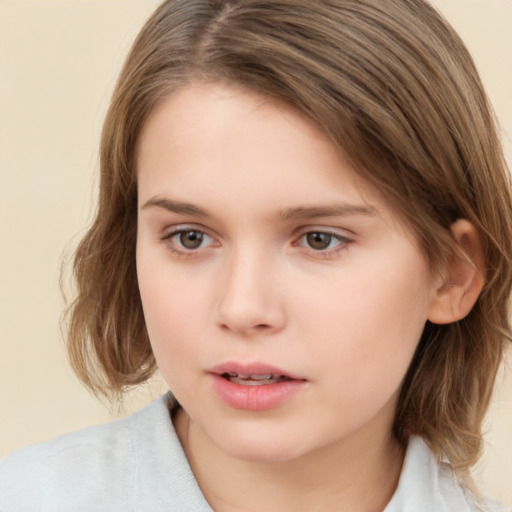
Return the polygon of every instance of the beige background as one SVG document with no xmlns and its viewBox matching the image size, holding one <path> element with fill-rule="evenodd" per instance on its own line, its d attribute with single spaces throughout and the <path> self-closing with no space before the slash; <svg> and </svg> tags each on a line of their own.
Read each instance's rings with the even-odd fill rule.
<svg viewBox="0 0 512 512">
<path fill-rule="evenodd" d="M 143 21 L 157 4 L 157 0 L 0 0 L 0 456 L 17 447 L 50 438 L 67 431 L 110 420 L 114 415 L 81 387 L 68 368 L 59 329 L 59 317 L 63 306 L 58 287 L 59 268 L 63 254 L 70 253 L 90 216 L 95 188 L 99 131 L 110 94 L 124 55 Z M 510 161 L 512 120 L 512 0 L 436 0 L 436 4 L 459 31 L 473 53 L 507 136 L 506 145 Z M 486 454 L 478 469 L 485 491 L 512 506 L 512 377 L 509 370 L 501 377 L 496 398 L 489 416 Z M 146 403 L 164 388 L 158 380 L 147 387 L 141 388 L 127 399 L 125 413 Z"/>
</svg>

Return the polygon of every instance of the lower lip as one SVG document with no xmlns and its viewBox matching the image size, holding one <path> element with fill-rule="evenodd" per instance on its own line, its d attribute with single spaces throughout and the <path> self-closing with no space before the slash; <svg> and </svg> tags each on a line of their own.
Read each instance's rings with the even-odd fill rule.
<svg viewBox="0 0 512 512">
<path fill-rule="evenodd" d="M 213 389 L 222 400 L 230 406 L 236 409 L 252 411 L 260 411 L 273 409 L 278 407 L 283 404 L 305 386 L 306 381 L 302 380 L 291 380 L 269 384 L 255 385 L 243 385 L 231 382 L 219 375 L 212 374 L 213 380 Z"/>
</svg>

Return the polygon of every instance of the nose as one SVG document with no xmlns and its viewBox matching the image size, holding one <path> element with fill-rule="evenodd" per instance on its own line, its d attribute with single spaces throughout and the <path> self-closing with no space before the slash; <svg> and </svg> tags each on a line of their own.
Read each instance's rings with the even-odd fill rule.
<svg viewBox="0 0 512 512">
<path fill-rule="evenodd" d="M 278 264 L 269 258 L 262 257 L 253 251 L 239 251 L 225 262 L 225 267 L 220 278 L 220 290 L 218 308 L 218 322 L 221 328 L 232 332 L 240 336 L 250 337 L 259 334 L 269 334 L 281 331 L 286 321 L 282 290 L 278 289 Z"/>
</svg>

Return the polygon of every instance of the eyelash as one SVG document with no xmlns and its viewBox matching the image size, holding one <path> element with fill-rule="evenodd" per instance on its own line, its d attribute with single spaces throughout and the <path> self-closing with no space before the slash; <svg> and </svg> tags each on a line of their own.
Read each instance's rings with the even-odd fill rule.
<svg viewBox="0 0 512 512">
<path fill-rule="evenodd" d="M 302 247 L 314 254 L 315 257 L 326 259 L 336 256 L 339 252 L 348 250 L 349 246 L 353 243 L 353 240 L 332 231 L 319 229 L 311 229 L 301 234 L 292 245 Z M 200 255 L 199 250 L 209 248 L 199 246 L 193 249 L 183 247 L 179 241 L 173 241 L 174 238 L 179 237 L 187 233 L 193 233 L 198 234 L 201 238 L 207 237 L 213 241 L 213 237 L 209 235 L 203 230 L 190 227 L 182 227 L 184 228 L 175 229 L 161 237 L 161 241 L 165 243 L 168 249 L 179 257 L 196 257 Z M 301 241 L 312 235 L 328 236 L 328 247 L 324 249 L 315 249 L 309 246 L 301 244 Z M 333 240 L 337 242 L 334 247 L 329 248 Z"/>
<path fill-rule="evenodd" d="M 191 227 L 182 227 L 184 228 L 175 229 L 170 232 L 165 234 L 161 237 L 161 241 L 165 243 L 168 249 L 173 253 L 180 257 L 196 257 L 199 255 L 198 250 L 205 247 L 198 247 L 194 249 L 191 249 L 180 246 L 180 242 L 173 241 L 173 239 L 187 233 L 194 233 L 199 234 L 200 237 L 207 237 L 213 240 L 213 237 L 207 234 L 204 230 L 198 229 Z"/>
<path fill-rule="evenodd" d="M 319 230 L 309 230 L 303 233 L 293 245 L 301 246 L 301 240 L 305 239 L 309 236 L 314 235 L 320 235 L 329 237 L 328 247 L 324 249 L 314 249 L 309 246 L 302 246 L 314 253 L 315 257 L 319 257 L 325 259 L 335 257 L 342 251 L 346 251 L 354 240 L 331 231 L 318 229 Z M 335 246 L 329 248 L 333 239 L 337 242 Z"/>
</svg>

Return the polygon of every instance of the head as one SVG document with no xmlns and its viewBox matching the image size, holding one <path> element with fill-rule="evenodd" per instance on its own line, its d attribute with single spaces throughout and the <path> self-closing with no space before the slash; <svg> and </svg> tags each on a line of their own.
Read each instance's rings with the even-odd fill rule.
<svg viewBox="0 0 512 512">
<path fill-rule="evenodd" d="M 102 136 L 100 197 L 95 221 L 79 247 L 74 264 L 79 294 L 71 309 L 69 345 L 72 363 L 83 381 L 96 392 L 118 394 L 128 387 L 146 380 L 155 370 L 155 361 L 148 337 L 137 280 L 136 257 L 138 202 L 138 158 L 140 137 L 148 118 L 169 98 L 195 84 L 220 84 L 249 92 L 291 109 L 316 127 L 342 155 L 361 182 L 378 191 L 420 247 L 432 276 L 441 275 L 471 249 L 457 233 L 461 220 L 470 224 L 477 234 L 481 262 L 474 262 L 486 279 L 479 297 L 462 315 L 433 317 L 425 326 L 400 389 L 394 417 L 394 435 L 404 444 L 411 433 L 423 436 L 440 457 L 447 456 L 455 468 L 466 469 L 478 458 L 481 442 L 481 426 L 506 341 L 510 340 L 508 309 L 512 279 L 510 241 L 512 237 L 512 205 L 510 183 L 490 107 L 474 65 L 461 40 L 425 0 L 253 1 L 175 0 L 163 3 L 149 20 L 132 47 L 114 93 Z"/>
</svg>

